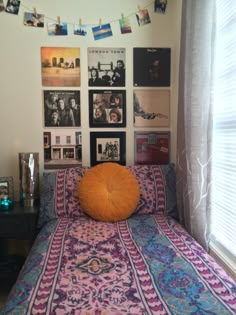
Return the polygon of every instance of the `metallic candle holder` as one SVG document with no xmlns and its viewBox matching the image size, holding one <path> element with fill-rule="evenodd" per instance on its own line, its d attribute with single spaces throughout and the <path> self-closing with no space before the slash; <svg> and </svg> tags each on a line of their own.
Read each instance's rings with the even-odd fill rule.
<svg viewBox="0 0 236 315">
<path fill-rule="evenodd" d="M 19 177 L 20 185 L 20 200 L 22 205 L 26 207 L 33 207 L 39 200 L 39 153 L 31 152 L 27 153 L 19 153 L 19 173 L 20 179 Z"/>
</svg>

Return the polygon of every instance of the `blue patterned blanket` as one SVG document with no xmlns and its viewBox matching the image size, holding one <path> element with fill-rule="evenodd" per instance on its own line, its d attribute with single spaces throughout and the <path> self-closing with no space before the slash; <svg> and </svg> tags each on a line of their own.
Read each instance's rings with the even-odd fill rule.
<svg viewBox="0 0 236 315">
<path fill-rule="evenodd" d="M 98 222 L 85 216 L 78 218 L 61 218 L 53 219 L 46 223 L 40 232 L 21 272 L 16 283 L 12 289 L 6 305 L 1 314 L 22 315 L 30 314 L 45 315 L 122 315 L 172 314 L 213 315 L 236 314 L 236 284 L 175 220 L 161 213 L 155 215 L 151 214 L 135 215 L 124 221 L 113 223 Z"/>
</svg>

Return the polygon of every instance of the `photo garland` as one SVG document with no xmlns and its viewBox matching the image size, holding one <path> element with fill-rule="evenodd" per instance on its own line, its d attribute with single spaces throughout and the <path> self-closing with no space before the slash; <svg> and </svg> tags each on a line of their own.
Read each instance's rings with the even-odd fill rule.
<svg viewBox="0 0 236 315">
<path fill-rule="evenodd" d="M 89 123 L 90 127 L 126 127 L 126 90 L 89 90 Z"/>
<path fill-rule="evenodd" d="M 126 136 L 125 132 L 90 132 L 90 141 L 91 163 L 91 167 L 101 163 L 108 162 L 114 162 L 122 165 L 126 165 Z"/>
</svg>

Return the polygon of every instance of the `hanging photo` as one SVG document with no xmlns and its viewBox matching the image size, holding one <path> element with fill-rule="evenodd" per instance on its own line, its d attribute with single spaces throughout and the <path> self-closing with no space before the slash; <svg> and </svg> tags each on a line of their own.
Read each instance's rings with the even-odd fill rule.
<svg viewBox="0 0 236 315">
<path fill-rule="evenodd" d="M 163 13 L 163 15 L 166 11 L 167 4 L 167 0 L 155 0 L 154 5 L 154 11 L 156 12 Z"/>
<path fill-rule="evenodd" d="M 81 132 L 77 132 L 70 130 L 61 129 L 59 130 L 53 130 L 49 132 L 44 132 L 44 169 L 54 169 L 71 167 L 81 165 L 82 163 L 82 139 Z"/>
<path fill-rule="evenodd" d="M 87 26 L 85 25 L 80 24 L 76 24 L 74 25 L 74 29 L 73 33 L 74 35 L 85 36 L 87 35 Z"/>
<path fill-rule="evenodd" d="M 81 125 L 80 112 L 80 91 L 62 90 L 44 90 L 43 93 L 44 125 L 46 127 L 78 127 Z"/>
<path fill-rule="evenodd" d="M 154 86 L 159 87 L 166 86 L 170 86 L 170 72 L 171 52 L 171 48 L 133 48 L 133 80 L 134 86 L 152 87 Z"/>
<path fill-rule="evenodd" d="M 90 127 L 126 127 L 126 90 L 89 90 L 89 123 Z"/>
<path fill-rule="evenodd" d="M 24 25 L 26 26 L 39 27 L 43 28 L 44 26 L 44 15 L 42 14 L 33 13 L 29 12 L 25 12 L 24 15 Z"/>
<path fill-rule="evenodd" d="M 75 48 L 53 47 L 41 47 L 41 57 L 42 79 L 42 86 L 62 86 L 66 87 L 75 86 L 80 86 L 80 48 Z"/>
<path fill-rule="evenodd" d="M 134 90 L 133 97 L 134 119 L 134 127 L 169 127 L 170 95 L 170 90 Z"/>
<path fill-rule="evenodd" d="M 125 48 L 88 48 L 88 78 L 89 76 L 88 85 L 90 86 L 94 86 L 101 87 L 99 86 L 120 87 L 125 86 L 126 75 L 125 62 Z"/>
<path fill-rule="evenodd" d="M 3 1 L 4 0 L 0 0 L 0 12 L 4 11 L 5 9 Z"/>
<path fill-rule="evenodd" d="M 107 162 L 115 162 L 124 165 L 126 164 L 125 151 L 126 147 L 126 143 L 125 132 L 90 132 L 90 139 L 91 161 L 91 166 L 102 163 Z"/>
<path fill-rule="evenodd" d="M 51 36 L 64 36 L 68 35 L 67 23 L 66 23 L 60 22 L 62 23 L 48 23 L 48 35 Z"/>
<path fill-rule="evenodd" d="M 125 18 L 125 17 L 121 19 L 119 19 L 120 29 L 122 34 L 124 34 L 131 33 L 132 31 L 130 23 L 130 19 L 129 18 Z"/>
<path fill-rule="evenodd" d="M 135 132 L 134 137 L 134 143 L 135 147 L 134 149 L 135 157 L 134 159 L 135 165 L 142 165 L 165 164 L 169 164 L 170 160 L 170 132 L 155 132 L 149 131 L 151 132 Z"/>
<path fill-rule="evenodd" d="M 7 3 L 5 10 L 8 13 L 18 15 L 20 6 L 20 0 L 8 0 Z"/>
<path fill-rule="evenodd" d="M 112 36 L 113 35 L 112 33 L 111 26 L 108 22 L 108 24 L 105 24 L 94 27 L 92 27 L 92 30 L 94 37 L 95 40 L 98 40 Z"/>
<path fill-rule="evenodd" d="M 151 22 L 148 10 L 146 9 L 142 9 L 144 10 L 138 10 L 140 11 L 136 12 L 136 16 L 137 20 L 139 26 L 141 26 L 151 23 Z"/>
</svg>

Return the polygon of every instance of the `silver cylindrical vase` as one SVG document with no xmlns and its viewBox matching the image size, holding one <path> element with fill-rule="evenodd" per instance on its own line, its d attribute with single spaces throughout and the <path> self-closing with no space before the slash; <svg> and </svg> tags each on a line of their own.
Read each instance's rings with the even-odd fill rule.
<svg viewBox="0 0 236 315">
<path fill-rule="evenodd" d="M 39 153 L 31 152 L 27 152 L 29 153 L 19 153 L 19 171 L 20 193 L 20 201 L 23 206 L 28 207 L 33 207 L 38 201 L 39 203 Z"/>
</svg>

